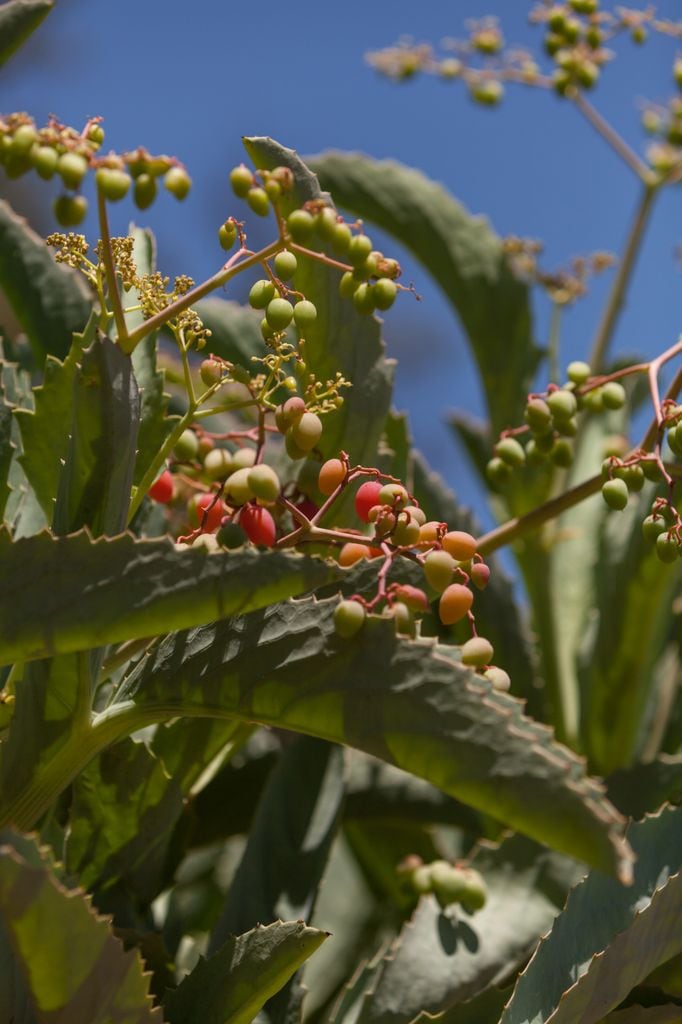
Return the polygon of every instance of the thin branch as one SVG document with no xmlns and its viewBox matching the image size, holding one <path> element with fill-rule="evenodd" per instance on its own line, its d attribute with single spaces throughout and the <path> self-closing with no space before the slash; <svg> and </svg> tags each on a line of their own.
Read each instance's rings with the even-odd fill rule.
<svg viewBox="0 0 682 1024">
<path fill-rule="evenodd" d="M 647 182 L 650 177 L 650 171 L 648 167 L 627 144 L 625 141 L 592 105 L 579 89 L 571 89 L 567 94 L 577 108 L 601 136 L 642 181 Z"/>
</svg>

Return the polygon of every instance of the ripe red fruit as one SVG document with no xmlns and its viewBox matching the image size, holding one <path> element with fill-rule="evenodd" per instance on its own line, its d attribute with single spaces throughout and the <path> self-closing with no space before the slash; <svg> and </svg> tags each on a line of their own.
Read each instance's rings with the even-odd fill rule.
<svg viewBox="0 0 682 1024">
<path fill-rule="evenodd" d="M 167 504 L 171 501 L 173 494 L 173 477 L 169 470 L 165 470 L 152 485 L 148 492 L 148 496 L 155 501 L 163 504 Z"/>
<path fill-rule="evenodd" d="M 308 499 L 304 499 L 298 503 L 296 507 L 309 519 L 312 519 L 319 510 L 319 506 L 313 501 Z"/>
<path fill-rule="evenodd" d="M 484 563 L 480 562 L 473 565 L 470 572 L 471 579 L 477 589 L 482 590 L 487 586 L 490 576 L 490 568 Z"/>
<path fill-rule="evenodd" d="M 219 499 L 213 504 L 215 496 L 214 492 L 210 492 L 193 497 L 191 504 L 191 516 L 195 520 L 205 533 L 212 533 L 220 527 L 222 519 L 226 511 L 223 501 Z M 207 513 L 204 520 L 204 512 Z"/>
<path fill-rule="evenodd" d="M 240 515 L 239 524 L 251 541 L 255 544 L 266 547 L 272 547 L 276 539 L 276 527 L 274 519 L 267 509 L 256 505 L 249 504 L 244 506 Z"/>
<path fill-rule="evenodd" d="M 407 584 L 396 587 L 394 592 L 396 597 L 412 611 L 423 612 L 428 612 L 430 608 L 429 602 L 427 597 L 423 590 L 414 586 Z"/>
<path fill-rule="evenodd" d="M 358 517 L 364 522 L 369 522 L 369 510 L 379 503 L 378 498 L 379 494 L 382 489 L 382 485 L 377 481 L 367 481 L 361 485 L 356 494 L 355 501 L 355 507 Z"/>
</svg>

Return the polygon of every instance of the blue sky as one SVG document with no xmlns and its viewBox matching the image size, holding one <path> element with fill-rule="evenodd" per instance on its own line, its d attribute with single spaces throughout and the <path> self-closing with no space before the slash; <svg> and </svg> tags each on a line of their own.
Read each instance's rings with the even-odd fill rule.
<svg viewBox="0 0 682 1024">
<path fill-rule="evenodd" d="M 526 0 L 465 0 L 455 3 L 396 0 L 390 4 L 314 4 L 309 0 L 283 4 L 265 0 L 257 5 L 211 0 L 196 2 L 57 0 L 55 10 L 20 56 L 3 71 L 3 109 L 28 109 L 39 121 L 51 113 L 77 126 L 89 115 L 104 115 L 108 146 L 125 150 L 144 143 L 152 152 L 171 152 L 187 163 L 195 189 L 182 206 L 164 195 L 142 219 L 158 233 L 160 264 L 167 273 L 187 272 L 199 281 L 222 261 L 216 238 L 217 224 L 237 209 L 226 182 L 229 168 L 242 157 L 240 136 L 266 133 L 304 154 L 338 147 L 398 159 L 441 181 L 473 212 L 486 214 L 498 231 L 542 238 L 549 269 L 594 249 L 620 250 L 637 197 L 636 180 L 569 105 L 543 92 L 510 87 L 504 104 L 494 112 L 471 104 L 462 87 L 426 77 L 400 87 L 377 76 L 363 60 L 366 51 L 389 45 L 403 35 L 430 42 L 462 34 L 466 18 L 499 15 L 508 41 L 527 46 L 538 45 L 541 32 L 528 24 Z M 419 268 L 403 258 L 407 274 L 425 298 L 421 305 L 401 303 L 386 315 L 385 335 L 390 353 L 400 357 L 395 404 L 410 411 L 416 441 L 465 502 L 480 506 L 480 499 L 443 419 L 454 406 L 476 413 L 481 401 L 465 343 L 451 313 Z M 682 240 L 680 187 L 660 199 L 617 339 L 617 350 L 650 354 L 673 343 L 681 329 L 681 268 L 673 253 Z M 670 65 L 676 46 L 668 39 L 654 38 L 641 49 L 624 40 L 593 101 L 639 151 L 644 143 L 636 107 L 643 98 L 663 101 L 671 94 Z M 610 278 L 608 274 L 564 320 L 565 358 L 585 356 Z M 42 227 L 50 227 L 47 213 L 56 185 L 41 185 Z M 538 338 L 543 342 L 548 318 L 542 300 L 536 302 Z M 680 18 L 679 0 L 658 4 L 661 15 Z M 123 230 L 133 206 L 123 203 L 115 229 Z"/>
</svg>

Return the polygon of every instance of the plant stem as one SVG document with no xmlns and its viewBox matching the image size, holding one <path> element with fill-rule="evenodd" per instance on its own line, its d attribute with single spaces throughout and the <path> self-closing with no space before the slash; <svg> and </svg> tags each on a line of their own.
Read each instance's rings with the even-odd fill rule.
<svg viewBox="0 0 682 1024">
<path fill-rule="evenodd" d="M 603 367 L 619 316 L 623 306 L 645 230 L 652 211 L 653 201 L 657 193 L 656 187 L 650 184 L 645 184 L 630 229 L 615 279 L 600 323 L 594 340 L 589 360 L 593 373 L 599 373 Z"/>
<path fill-rule="evenodd" d="M 559 383 L 559 359 L 560 337 L 561 316 L 563 308 L 560 303 L 554 302 L 552 306 L 548 347 L 548 364 L 550 380 Z"/>
<path fill-rule="evenodd" d="M 106 200 L 102 192 L 98 188 L 97 192 L 99 221 L 104 263 L 110 300 L 112 307 L 117 330 L 119 344 L 127 352 L 133 350 L 126 347 L 128 336 L 114 262 L 106 206 Z"/>
<path fill-rule="evenodd" d="M 646 182 L 650 177 L 651 173 L 648 167 L 627 144 L 624 140 L 615 130 L 599 113 L 578 89 L 573 89 L 567 94 L 577 108 L 601 136 L 642 181 Z"/>
</svg>

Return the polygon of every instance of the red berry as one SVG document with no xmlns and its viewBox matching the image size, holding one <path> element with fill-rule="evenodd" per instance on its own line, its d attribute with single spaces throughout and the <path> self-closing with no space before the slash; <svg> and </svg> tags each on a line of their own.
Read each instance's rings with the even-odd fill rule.
<svg viewBox="0 0 682 1024">
<path fill-rule="evenodd" d="M 313 500 L 305 499 L 298 503 L 296 507 L 309 519 L 313 518 L 319 510 L 319 506 Z"/>
<path fill-rule="evenodd" d="M 477 589 L 482 590 L 487 586 L 490 576 L 490 568 L 485 564 L 480 562 L 473 565 L 470 572 L 471 579 Z"/>
<path fill-rule="evenodd" d="M 272 547 L 276 539 L 276 525 L 271 513 L 265 508 L 248 503 L 242 510 L 239 521 L 240 525 L 250 540 L 255 544 L 266 547 Z"/>
<path fill-rule="evenodd" d="M 191 504 L 191 516 L 198 524 L 202 528 L 202 532 L 211 533 L 219 528 L 223 517 L 226 511 L 224 504 L 220 499 L 214 502 L 215 496 L 214 492 L 209 492 L 193 497 Z"/>
<path fill-rule="evenodd" d="M 173 477 L 169 470 L 165 470 L 152 485 L 148 492 L 148 496 L 155 501 L 163 504 L 167 504 L 171 501 L 173 494 Z"/>
<path fill-rule="evenodd" d="M 365 522 L 369 522 L 369 510 L 379 503 L 378 498 L 379 494 L 382 489 L 382 485 L 377 481 L 367 481 L 361 485 L 356 494 L 355 501 L 356 512 L 359 518 Z"/>
</svg>

